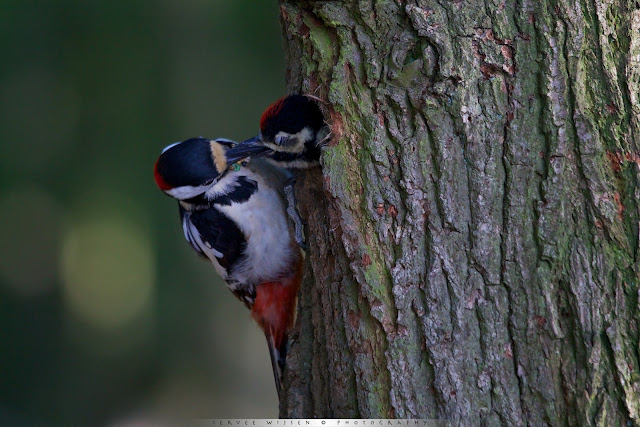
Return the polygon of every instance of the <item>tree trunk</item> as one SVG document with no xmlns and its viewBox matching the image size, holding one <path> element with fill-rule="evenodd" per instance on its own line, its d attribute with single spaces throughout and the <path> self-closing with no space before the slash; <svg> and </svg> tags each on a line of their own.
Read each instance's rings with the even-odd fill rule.
<svg viewBox="0 0 640 427">
<path fill-rule="evenodd" d="M 280 7 L 288 61 L 288 91 L 319 96 L 334 139 L 323 155 L 323 168 L 300 174 L 297 189 L 301 213 L 308 222 L 308 250 L 305 282 L 301 293 L 296 342 L 292 345 L 280 411 L 283 417 L 441 418 L 455 425 L 636 425 L 640 424 L 639 264 L 640 136 L 640 3 L 636 0 L 438 0 L 282 1 Z"/>
</svg>

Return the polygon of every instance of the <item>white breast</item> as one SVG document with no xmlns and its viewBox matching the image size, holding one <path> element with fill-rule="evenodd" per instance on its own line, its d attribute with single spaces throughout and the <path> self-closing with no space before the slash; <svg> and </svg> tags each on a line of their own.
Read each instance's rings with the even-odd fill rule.
<svg viewBox="0 0 640 427">
<path fill-rule="evenodd" d="M 285 203 L 280 194 L 263 176 L 254 172 L 248 168 L 244 168 L 234 174 L 237 176 L 244 175 L 258 183 L 258 191 L 251 196 L 249 200 L 243 203 L 233 203 L 228 206 L 217 205 L 216 207 L 236 223 L 247 239 L 247 246 L 244 259 L 234 266 L 228 279 L 249 285 L 254 285 L 262 281 L 274 280 L 279 278 L 290 267 L 292 260 L 298 255 L 293 251 L 297 249 L 291 245 L 292 237 L 287 218 Z M 234 179 L 233 173 L 222 179 Z"/>
</svg>

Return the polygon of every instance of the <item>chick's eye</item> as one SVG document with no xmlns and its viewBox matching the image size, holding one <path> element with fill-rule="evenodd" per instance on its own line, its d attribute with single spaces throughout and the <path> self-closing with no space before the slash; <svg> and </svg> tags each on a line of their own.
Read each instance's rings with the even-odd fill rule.
<svg viewBox="0 0 640 427">
<path fill-rule="evenodd" d="M 281 135 L 275 137 L 275 143 L 279 145 L 283 145 L 288 143 L 289 137 Z"/>
</svg>

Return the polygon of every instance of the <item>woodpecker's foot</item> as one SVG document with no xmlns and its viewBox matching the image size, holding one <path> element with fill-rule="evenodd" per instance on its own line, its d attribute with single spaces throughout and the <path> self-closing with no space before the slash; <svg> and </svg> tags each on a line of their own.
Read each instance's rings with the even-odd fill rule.
<svg viewBox="0 0 640 427">
<path fill-rule="evenodd" d="M 304 238 L 304 228 L 302 219 L 298 211 L 295 196 L 295 177 L 290 177 L 284 187 L 284 192 L 287 202 L 287 213 L 293 222 L 295 230 L 295 240 L 302 249 L 307 250 L 308 246 Z"/>
</svg>

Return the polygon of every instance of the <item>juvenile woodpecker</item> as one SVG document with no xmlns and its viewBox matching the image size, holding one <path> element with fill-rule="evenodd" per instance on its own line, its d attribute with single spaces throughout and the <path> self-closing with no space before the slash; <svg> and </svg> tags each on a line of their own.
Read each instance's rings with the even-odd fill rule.
<svg viewBox="0 0 640 427">
<path fill-rule="evenodd" d="M 260 134 L 246 142 L 259 142 L 274 150 L 266 157 L 275 165 L 286 168 L 306 168 L 319 165 L 319 161 L 322 147 L 328 138 L 329 132 L 318 104 L 310 97 L 302 95 L 290 95 L 278 100 L 266 108 L 260 120 Z"/>
<path fill-rule="evenodd" d="M 310 97 L 302 95 L 289 95 L 276 101 L 266 108 L 260 119 L 260 134 L 244 142 L 264 145 L 274 150 L 264 155 L 267 160 L 275 166 L 288 169 L 297 169 L 308 168 L 319 165 L 321 149 L 329 138 L 329 131 L 324 122 L 323 115 L 317 103 Z M 294 187 L 295 183 L 295 177 L 291 171 L 286 171 L 288 179 L 284 187 L 284 191 L 288 206 L 286 211 L 294 224 L 296 240 L 301 247 L 307 249 L 304 239 L 303 222 L 297 210 Z"/>
<path fill-rule="evenodd" d="M 268 343 L 277 391 L 281 394 L 281 376 L 285 365 L 289 335 L 294 323 L 297 296 L 302 276 L 302 253 L 296 242 L 285 212 L 286 205 L 281 192 L 286 179 L 280 170 L 260 159 L 253 158 L 249 163 L 241 161 L 247 157 L 265 155 L 271 150 L 263 146 L 251 143 L 236 144 L 232 141 L 221 139 L 192 138 L 166 147 L 156 162 L 154 170 L 155 181 L 161 190 L 178 200 L 183 231 L 186 239 L 197 253 L 210 260 L 233 294 L 249 308 L 253 317 L 264 332 Z"/>
</svg>

